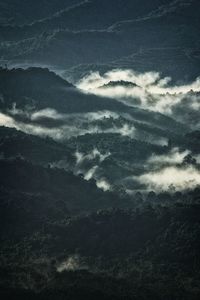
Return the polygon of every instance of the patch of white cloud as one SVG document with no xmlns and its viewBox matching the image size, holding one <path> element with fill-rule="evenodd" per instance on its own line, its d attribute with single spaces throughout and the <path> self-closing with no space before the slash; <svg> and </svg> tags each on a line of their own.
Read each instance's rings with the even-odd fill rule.
<svg viewBox="0 0 200 300">
<path fill-rule="evenodd" d="M 193 155 L 194 158 L 199 165 L 200 163 L 200 154 L 196 154 L 198 155 Z"/>
<path fill-rule="evenodd" d="M 92 151 L 86 154 L 83 153 L 79 151 L 76 151 L 74 155 L 75 155 L 77 165 L 81 165 L 79 164 L 86 160 L 92 160 L 99 159 L 100 162 L 103 162 L 106 158 L 110 156 L 112 154 L 109 152 L 107 152 L 103 154 L 96 148 L 95 147 Z"/>
<path fill-rule="evenodd" d="M 128 124 L 124 124 L 121 128 L 117 129 L 117 127 L 114 132 L 116 131 L 117 134 L 118 132 L 123 136 L 127 136 L 133 138 L 135 133 L 135 129 L 134 126 Z"/>
<path fill-rule="evenodd" d="M 84 179 L 88 181 L 89 180 L 93 178 L 97 169 L 98 169 L 98 166 L 93 166 L 92 168 L 85 172 L 84 177 Z"/>
<path fill-rule="evenodd" d="M 28 106 L 23 109 L 18 108 L 15 102 L 12 105 L 12 109 L 8 110 L 9 114 L 13 116 L 22 116 L 32 121 L 37 121 L 44 118 L 48 118 L 54 120 L 62 120 L 68 122 L 84 122 L 95 121 L 113 118 L 111 119 L 116 119 L 120 118 L 118 113 L 107 110 L 98 111 L 94 112 L 80 113 L 69 113 L 71 114 L 61 113 L 56 110 L 56 109 L 48 107 L 45 108 L 40 110 L 35 110 L 34 106 L 33 108 Z"/>
<path fill-rule="evenodd" d="M 119 118 L 119 115 L 117 113 L 106 110 L 94 112 L 82 113 L 63 114 L 59 113 L 54 109 L 50 108 L 45 108 L 45 109 L 37 111 L 32 113 L 31 118 L 31 120 L 37 120 L 45 117 L 48 118 L 56 120 L 66 120 L 73 121 L 71 120 L 77 121 L 75 120 L 82 121 L 93 121 L 107 119 L 111 118 L 115 119 Z"/>
<path fill-rule="evenodd" d="M 17 128 L 17 124 L 16 126 L 14 119 L 11 117 L 7 115 L 0 112 L 0 126 L 4 126 L 13 128 Z"/>
<path fill-rule="evenodd" d="M 25 110 L 17 108 L 17 106 L 15 102 L 12 104 L 12 108 L 8 110 L 9 114 L 11 114 L 13 116 L 21 116 L 25 117 L 30 118 L 31 110 L 31 108 L 30 107 L 26 107 L 26 109 Z"/>
<path fill-rule="evenodd" d="M 107 180 L 103 178 L 99 179 L 97 179 L 96 182 L 97 187 L 103 190 L 103 191 L 107 191 L 112 190 L 112 187 L 111 186 Z"/>
<path fill-rule="evenodd" d="M 45 108 L 47 109 L 43 109 L 32 113 L 31 116 L 31 120 L 38 120 L 42 118 L 49 118 L 55 120 L 62 120 L 66 117 L 64 116 L 66 115 L 58 113 L 55 109 L 49 108 Z"/>
<path fill-rule="evenodd" d="M 75 152 L 76 163 L 78 164 L 83 161 L 84 155 L 84 154 L 78 151 Z"/>
<path fill-rule="evenodd" d="M 67 271 L 74 271 L 83 269 L 87 269 L 87 267 L 85 263 L 83 263 L 78 255 L 71 255 L 65 260 L 59 264 L 58 264 L 57 268 L 57 272 L 62 273 L 60 272 Z"/>
<path fill-rule="evenodd" d="M 112 133 L 114 134 L 118 134 L 122 136 L 126 136 L 132 138 L 134 138 L 135 132 L 135 128 L 133 125 L 127 124 L 123 124 L 123 125 L 119 127 L 115 126 L 105 129 L 101 128 L 101 127 L 96 125 L 94 126 L 91 124 L 90 124 L 87 129 L 79 128 L 81 127 L 77 127 L 71 126 L 73 127 L 68 127 L 68 138 L 75 136 L 81 136 L 87 134 L 102 134 L 100 133 L 108 134 Z"/>
<path fill-rule="evenodd" d="M 61 159 L 63 160 L 56 161 L 49 163 L 50 167 L 53 168 L 57 168 L 66 170 L 71 171 L 72 171 L 72 163 L 67 159 Z"/>
<path fill-rule="evenodd" d="M 131 183 L 131 180 L 140 184 L 142 189 L 153 190 L 157 192 L 166 191 L 181 191 L 193 189 L 200 186 L 200 170 L 198 165 L 198 161 L 200 161 L 199 155 L 193 156 L 197 160 L 197 165 L 184 164 L 184 158 L 191 154 L 191 151 L 187 150 L 180 150 L 179 148 L 175 147 L 165 154 L 160 155 L 152 154 L 148 159 L 146 163 L 144 173 L 138 176 L 132 176 L 127 178 Z"/>
<path fill-rule="evenodd" d="M 34 125 L 26 123 L 18 122 L 14 120 L 14 118 L 4 115 L 1 122 L 6 126 L 17 127 L 26 132 L 43 136 L 44 135 L 49 136 L 57 140 L 62 139 L 70 138 L 74 136 L 76 137 L 87 134 L 104 133 L 116 133 L 120 134 L 124 136 L 128 136 L 133 137 L 134 133 L 134 127 L 127 124 L 122 125 L 124 126 L 118 127 L 114 126 L 113 128 L 103 129 L 99 126 L 93 126 L 91 123 L 94 121 L 99 121 L 111 118 L 115 120 L 119 118 L 120 115 L 116 113 L 111 111 L 105 110 L 94 112 L 83 113 L 63 114 L 58 112 L 54 109 L 50 108 L 46 108 L 41 110 L 36 111 L 29 109 L 24 110 L 17 108 L 15 103 L 13 103 L 13 106 L 9 113 L 12 116 L 21 116 L 26 117 L 28 121 L 38 121 L 44 118 L 48 118 L 54 120 L 60 120 L 64 121 L 64 125 L 57 128 L 49 128 L 41 126 L 34 124 Z M 84 128 L 83 124 L 88 124 L 87 128 Z"/>
<path fill-rule="evenodd" d="M 77 85 L 80 89 L 88 91 L 89 90 L 93 90 L 96 88 L 102 87 L 110 82 L 119 81 L 124 81 L 131 82 L 139 86 L 149 86 L 156 82 L 159 78 L 160 77 L 158 72 L 149 72 L 142 74 L 137 73 L 132 70 L 124 70 L 116 69 L 105 73 L 101 76 L 99 72 L 90 72 L 90 74 L 86 76 L 79 81 Z"/>
<path fill-rule="evenodd" d="M 144 185 L 147 189 L 151 190 L 162 191 L 169 191 L 171 190 L 182 191 L 190 189 L 193 189 L 199 186 L 200 186 L 200 171 L 197 169 L 191 166 L 182 168 L 180 167 L 170 166 L 171 167 L 166 167 L 161 169 L 157 171 L 147 172 L 147 173 L 134 178 L 134 181 L 135 180 Z"/>
<path fill-rule="evenodd" d="M 153 154 L 148 160 L 147 162 L 148 164 L 158 166 L 167 164 L 172 165 L 181 164 L 186 156 L 191 153 L 190 152 L 189 150 L 180 151 L 179 148 L 175 147 L 176 148 L 171 149 L 169 153 L 168 154 L 158 155 Z"/>
<path fill-rule="evenodd" d="M 160 137 L 151 136 L 147 141 L 152 144 L 158 145 L 161 146 L 167 146 L 168 144 L 168 139 L 163 137 L 164 138 Z"/>
<path fill-rule="evenodd" d="M 60 113 L 54 109 L 50 108 L 46 108 L 38 111 L 27 109 L 29 110 L 22 110 L 17 108 L 15 104 L 13 104 L 13 108 L 8 111 L 7 119 L 11 118 L 13 122 L 8 122 L 8 125 L 12 123 L 13 125 L 10 127 L 17 127 L 25 132 L 42 136 L 48 136 L 56 140 L 64 140 L 69 138 L 74 137 L 82 136 L 86 134 L 102 134 L 100 133 L 109 134 L 117 134 L 131 138 L 147 141 L 154 144 L 163 145 L 167 145 L 167 139 L 163 137 L 156 137 L 150 134 L 146 135 L 135 129 L 133 122 L 138 122 L 132 116 L 127 113 L 118 113 L 106 110 L 94 112 L 70 114 L 64 114 Z M 48 118 L 54 120 L 62 120 L 63 124 L 58 127 L 54 127 L 48 128 L 38 122 L 44 118 Z M 110 119 L 109 127 L 105 128 L 104 126 L 101 126 L 106 119 Z M 15 120 L 15 116 L 19 116 L 23 117 L 24 122 Z M 123 118 L 123 124 L 121 121 L 117 122 L 112 121 L 121 118 Z M 143 125 L 144 124 L 150 125 L 147 121 L 142 121 Z M 4 122 L 2 121 L 6 127 L 6 121 Z"/>
<path fill-rule="evenodd" d="M 56 140 L 59 140 L 63 138 L 64 136 L 62 131 L 58 128 L 47 128 L 42 126 L 30 124 L 25 123 L 17 121 L 12 117 L 7 115 L 3 113 L 0 113 L 0 126 L 3 126 L 17 129 L 29 134 L 37 135 L 42 137 L 46 137 L 48 136 Z"/>
<path fill-rule="evenodd" d="M 193 96 L 195 95 L 190 95 L 190 104 L 191 108 L 197 111 L 199 111 L 200 109 L 200 95 L 196 96 L 198 95 Z"/>
<path fill-rule="evenodd" d="M 99 126 L 92 126 L 92 120 L 100 120 L 104 118 L 109 118 L 111 117 L 118 118 L 118 115 L 114 113 L 106 111 L 104 112 L 91 113 L 83 114 L 83 116 L 66 115 L 58 114 L 55 110 L 51 109 L 45 109 L 41 111 L 35 112 L 29 115 L 29 120 L 34 121 L 39 119 L 45 116 L 52 119 L 56 120 L 60 120 L 66 118 L 67 121 L 62 126 L 58 127 L 49 128 L 38 124 L 33 124 L 26 122 L 18 121 L 14 119 L 15 115 L 19 114 L 27 117 L 27 114 L 20 110 L 16 109 L 11 115 L 0 113 L 0 125 L 3 126 L 15 128 L 24 132 L 27 133 L 44 137 L 48 136 L 55 140 L 64 140 L 73 137 L 81 136 L 87 134 L 110 133 L 114 133 L 119 134 L 123 136 L 128 136 L 133 139 L 134 135 L 134 127 L 128 124 L 124 124 L 123 126 L 119 127 L 115 126 L 107 129 L 103 129 Z M 85 121 L 87 125 L 85 129 L 83 126 Z"/>
<path fill-rule="evenodd" d="M 172 114 L 173 106 L 180 105 L 185 96 L 192 91 L 195 92 L 200 92 L 200 76 L 193 82 L 189 84 L 177 85 L 170 85 L 171 79 L 170 77 L 161 78 L 161 75 L 157 72 L 151 72 L 139 73 L 132 70 L 124 70 L 116 69 L 105 73 L 101 76 L 99 72 L 92 72 L 83 78 L 77 83 L 77 87 L 83 91 L 101 96 L 113 98 L 122 101 L 129 105 L 139 105 L 146 109 L 150 109 L 156 111 L 167 114 Z M 200 105 L 196 97 L 190 98 L 189 96 L 190 106 L 194 109 L 198 109 Z M 126 85 L 121 85 L 119 81 L 130 82 L 135 86 Z M 117 82 L 116 86 L 108 86 L 109 82 Z"/>
<path fill-rule="evenodd" d="M 74 155 L 75 155 L 76 161 L 75 173 L 78 174 L 82 173 L 85 180 L 89 180 L 94 179 L 96 182 L 97 187 L 105 191 L 111 190 L 112 188 L 107 179 L 101 177 L 97 172 L 101 163 L 108 157 L 112 154 L 110 152 L 102 153 L 96 148 L 93 149 L 93 150 L 86 154 L 82 153 L 83 152 L 76 151 Z M 84 164 L 89 161 L 89 168 Z M 91 167 L 91 164 L 95 164 L 93 165 Z"/>
</svg>

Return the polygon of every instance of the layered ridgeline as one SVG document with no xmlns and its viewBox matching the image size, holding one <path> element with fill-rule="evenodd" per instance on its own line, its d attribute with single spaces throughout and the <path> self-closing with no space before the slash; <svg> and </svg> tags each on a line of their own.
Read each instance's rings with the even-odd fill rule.
<svg viewBox="0 0 200 300">
<path fill-rule="evenodd" d="M 182 80 L 184 75 L 190 79 L 198 75 L 199 57 L 199 34 L 200 30 L 199 17 L 199 0 L 182 1 L 184 0 L 175 1 L 155 0 L 148 3 L 144 1 L 126 1 L 126 6 L 123 1 L 106 1 L 94 0 L 80 2 L 71 7 L 62 8 L 48 17 L 37 20 L 36 15 L 34 22 L 22 26 L 12 25 L 5 25 L 0 27 L 0 51 L 1 63 L 20 64 L 38 64 L 49 65 L 53 68 L 56 66 L 63 69 L 81 64 L 110 63 L 120 67 L 131 67 L 137 71 L 158 70 L 177 79 Z M 49 13 L 42 9 L 43 1 L 40 1 L 41 9 L 37 11 Z M 50 1 L 50 11 L 54 6 L 54 1 Z M 62 7 L 63 1 L 58 3 Z"/>
<path fill-rule="evenodd" d="M 199 19 L 200 7 L 199 0 L 88 0 L 34 0 L 0 0 L 0 75 L 0 295 L 2 299 L 46 299 L 51 300 L 76 299 L 185 300 L 196 300 L 200 298 L 200 268 L 199 251 L 200 217 L 200 109 L 199 49 L 200 23 Z"/>
<path fill-rule="evenodd" d="M 137 299 L 141 297 L 145 299 L 176 299 L 181 296 L 181 299 L 198 299 L 199 293 L 199 235 L 200 231 L 199 214 L 199 200 L 200 192 L 197 188 L 193 191 L 170 193 L 150 193 L 146 196 L 138 193 L 131 197 L 126 196 L 118 189 L 118 193 L 104 192 L 96 187 L 95 181 L 91 180 L 87 181 L 55 166 L 56 159 L 68 163 L 68 169 L 73 167 L 74 159 L 66 143 L 56 142 L 49 138 L 43 138 L 24 133 L 12 128 L 1 127 L 0 152 L 1 152 L 0 167 L 2 175 L 0 181 L 1 190 L 0 209 L 1 238 L 0 263 L 1 274 L 0 278 L 1 296 L 5 299 L 28 299 L 61 299 L 65 298 L 76 299 L 90 298 L 103 299 Z M 200 134 L 195 132 L 186 136 L 187 142 L 199 149 L 197 142 Z M 187 155 L 188 163 L 193 163 Z"/>
<path fill-rule="evenodd" d="M 94 80 L 98 86 L 94 86 L 93 74 L 85 76 L 75 86 L 47 69 L 38 68 L 18 69 L 9 69 L 1 68 L 0 74 L 0 167 L 2 175 L 0 181 L 0 221 L 1 225 L 0 276 L 1 295 L 5 299 L 11 298 L 18 299 L 62 299 L 68 297 L 75 299 L 91 298 L 100 299 L 150 299 L 178 299 L 198 299 L 199 292 L 199 188 L 199 130 L 185 118 L 184 122 L 174 120 L 175 112 L 159 112 L 158 106 L 150 106 L 148 110 L 137 97 L 132 96 L 133 89 L 142 89 L 142 82 L 132 77 L 115 80 L 112 71 L 110 76 L 103 74 Z M 197 100 L 198 92 L 186 93 L 187 97 L 178 103 L 183 107 L 188 97 Z M 154 93 L 149 91 L 147 101 L 153 102 Z M 128 97 L 122 93 L 130 89 Z M 110 96 L 110 88 L 116 97 Z M 88 90 L 88 79 L 92 90 Z M 156 85 L 162 79 L 156 78 Z M 148 83 L 144 90 L 150 89 Z"/>
<path fill-rule="evenodd" d="M 177 190 L 183 190 L 185 181 L 191 182 L 187 188 L 193 188 L 199 185 L 199 173 L 198 169 L 199 153 L 197 147 L 190 143 L 189 133 L 193 130 L 187 119 L 184 124 L 173 119 L 174 115 L 164 115 L 149 106 L 150 110 L 144 109 L 137 96 L 114 98 L 109 96 L 109 89 L 121 88 L 119 84 L 125 89 L 138 89 L 139 85 L 128 82 L 111 82 L 90 92 L 81 89 L 83 82 L 79 89 L 74 86 L 47 69 L 35 68 L 30 68 L 26 70 L 18 69 L 9 70 L 5 69 L 0 69 L 1 117 L 1 125 L 19 130 L 25 133 L 44 138 L 49 137 L 55 141 L 41 140 L 40 147 L 45 149 L 41 160 L 40 156 L 28 151 L 35 143 L 33 137 L 27 138 L 22 149 L 17 137 L 13 141 L 16 145 L 15 149 L 5 148 L 5 157 L 19 146 L 22 156 L 37 163 L 50 163 L 55 167 L 71 171 L 75 174 L 82 174 L 85 180 L 95 179 L 98 187 L 104 190 L 112 190 L 119 189 L 125 192 L 131 193 L 137 190 L 155 190 L 159 191 L 163 189 L 167 191 L 171 188 Z M 151 179 L 151 174 L 158 176 L 163 170 L 171 175 L 175 172 L 184 179 L 173 180 L 168 178 L 166 182 L 157 182 L 157 177 Z M 159 99 L 155 104 L 159 106 Z M 187 181 L 187 174 L 191 175 Z M 154 101 L 151 97 L 148 101 Z M 92 88 L 92 79 L 90 84 Z M 105 96 L 100 94 L 104 92 Z"/>
</svg>

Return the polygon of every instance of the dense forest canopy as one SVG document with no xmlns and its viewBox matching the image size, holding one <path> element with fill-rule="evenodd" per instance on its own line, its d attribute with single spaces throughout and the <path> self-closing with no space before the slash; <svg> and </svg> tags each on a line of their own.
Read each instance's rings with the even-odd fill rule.
<svg viewBox="0 0 200 300">
<path fill-rule="evenodd" d="M 0 226 L 0 295 L 2 299 L 80 300 L 91 299 L 136 300 L 140 299 L 165 300 L 197 300 L 200 296 L 200 137 L 200 5 L 199 0 L 129 0 L 125 1 L 119 0 L 39 0 L 0 0 Z"/>
</svg>

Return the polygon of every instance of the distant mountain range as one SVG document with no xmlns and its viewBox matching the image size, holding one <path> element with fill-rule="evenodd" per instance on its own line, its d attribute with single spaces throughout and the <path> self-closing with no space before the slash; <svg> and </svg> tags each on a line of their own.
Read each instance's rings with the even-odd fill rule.
<svg viewBox="0 0 200 300">
<path fill-rule="evenodd" d="M 144 5 L 143 1 L 127 1 L 125 6 L 123 1 L 84 1 L 71 8 L 67 8 L 56 13 L 50 17 L 22 26 L 1 26 L 0 30 L 1 34 L 0 55 L 2 63 L 6 62 L 15 63 L 43 64 L 65 68 L 79 64 L 98 63 L 108 63 L 116 60 L 119 67 L 124 65 L 124 57 L 129 56 L 129 63 L 134 68 L 150 69 L 168 71 L 171 75 L 180 77 L 183 71 L 190 76 L 197 74 L 197 66 L 199 63 L 199 37 L 200 25 L 198 16 L 199 14 L 199 8 L 198 1 L 194 0 L 189 1 L 152 1 Z M 52 2 L 50 7 L 54 7 L 55 3 Z M 151 57 L 155 56 L 152 63 Z M 172 67 L 176 63 L 176 69 Z"/>
<path fill-rule="evenodd" d="M 189 125 L 178 122 L 173 119 L 158 112 L 143 109 L 137 106 L 130 106 L 114 99 L 99 96 L 85 93 L 47 69 L 37 68 L 30 68 L 26 70 L 20 69 L 0 69 L 1 82 L 0 86 L 1 100 L 1 125 L 12 127 L 31 135 L 31 137 L 25 135 L 13 136 L 10 142 L 5 139 L 2 145 L 2 152 L 5 153 L 5 157 L 20 154 L 24 158 L 43 165 L 51 162 L 55 166 L 72 171 L 76 174 L 83 174 L 84 178 L 89 179 L 94 178 L 98 186 L 104 189 L 114 189 L 120 186 L 125 190 L 144 189 L 129 176 L 144 174 L 148 169 L 148 159 L 153 155 L 168 155 L 173 147 L 182 148 L 192 152 L 194 147 L 185 141 L 185 134 L 191 131 Z M 129 88 L 138 88 L 136 84 L 124 81 L 110 82 L 102 88 L 114 88 L 118 86 Z M 37 140 L 35 136 L 53 138 L 59 145 L 54 142 Z M 7 144 L 17 144 L 15 149 L 10 148 Z M 34 150 L 36 146 L 41 150 Z M 24 138 L 24 143 L 19 142 Z M 41 154 L 45 152 L 45 157 Z"/>
<path fill-rule="evenodd" d="M 0 0 L 0 233 L 0 299 L 75 300 L 200 300 L 200 264 L 199 253 L 200 217 L 200 17 L 200 0 L 36 0 Z"/>
</svg>

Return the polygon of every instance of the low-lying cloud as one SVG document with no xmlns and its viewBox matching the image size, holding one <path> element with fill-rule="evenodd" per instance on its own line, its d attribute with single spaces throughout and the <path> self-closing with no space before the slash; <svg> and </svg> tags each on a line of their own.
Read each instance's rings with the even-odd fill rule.
<svg viewBox="0 0 200 300">
<path fill-rule="evenodd" d="M 168 77 L 162 78 L 158 72 L 152 72 L 138 73 L 132 70 L 124 70 L 116 69 L 105 73 L 101 76 L 99 72 L 92 72 L 80 80 L 77 84 L 78 88 L 88 93 L 92 93 L 101 96 L 113 98 L 129 105 L 140 106 L 143 108 L 148 109 L 170 115 L 172 115 L 174 107 L 181 105 L 186 96 L 189 98 L 187 102 L 189 109 L 194 110 L 198 110 L 200 103 L 200 97 L 194 93 L 200 93 L 200 76 L 193 82 L 188 84 L 176 85 L 170 84 L 172 78 Z M 113 81 L 116 84 L 113 86 Z"/>
<path fill-rule="evenodd" d="M 118 114 L 113 112 L 107 111 L 92 112 L 80 114 L 64 114 L 58 113 L 55 109 L 47 108 L 42 110 L 30 112 L 31 111 L 25 111 L 15 108 L 8 111 L 8 114 L 0 113 L 0 125 L 8 127 L 15 128 L 29 134 L 37 135 L 43 137 L 49 136 L 55 140 L 64 140 L 73 137 L 81 136 L 87 134 L 97 134 L 102 133 L 107 134 L 111 133 L 129 137 L 133 139 L 135 130 L 134 126 L 127 123 L 119 126 L 113 126 L 111 123 L 111 127 L 103 129 L 100 125 L 93 125 L 92 121 L 93 122 L 111 118 L 114 119 L 120 118 Z M 39 124 L 31 121 L 38 121 L 44 118 L 48 118 L 54 120 L 62 120 L 63 124 L 59 126 L 50 127 Z M 25 122 L 21 120 L 16 119 L 16 116 L 27 118 Z"/>
<path fill-rule="evenodd" d="M 75 152 L 75 156 L 77 165 L 79 165 L 85 161 L 86 161 L 90 160 L 89 161 L 97 159 L 100 161 L 98 162 L 103 162 L 106 158 L 110 156 L 112 154 L 109 152 L 107 152 L 103 154 L 96 148 L 95 147 L 92 151 L 86 154 L 82 153 L 83 152 L 77 151 Z"/>
<path fill-rule="evenodd" d="M 180 167 L 170 166 L 154 172 L 149 172 L 140 176 L 139 176 L 134 179 L 143 185 L 148 189 L 150 190 L 163 191 L 175 191 L 173 190 L 180 191 L 192 189 L 196 187 L 200 186 L 200 171 L 197 169 L 191 166 L 185 167 Z"/>
<path fill-rule="evenodd" d="M 54 140 L 58 140 L 63 139 L 63 132 L 58 128 L 50 128 L 44 127 L 37 125 L 29 124 L 18 121 L 17 121 L 12 117 L 3 113 L 0 113 L 0 126 L 6 126 L 4 127 L 14 128 L 18 130 L 20 130 L 28 134 L 31 134 L 43 137 L 47 137 L 48 136 L 54 139 Z"/>
<path fill-rule="evenodd" d="M 60 273 L 64 272 L 65 271 L 73 271 L 87 269 L 88 267 L 80 258 L 78 255 L 71 255 L 65 260 L 59 264 L 57 266 L 57 272 Z"/>
<path fill-rule="evenodd" d="M 43 119 L 43 118 L 47 118 L 55 120 L 73 121 L 76 122 L 77 120 L 86 121 L 94 121 L 112 118 L 114 119 L 118 119 L 120 115 L 115 112 L 107 110 L 98 111 L 94 112 L 78 113 L 72 113 L 68 114 L 59 112 L 55 109 L 50 107 L 47 107 L 43 109 L 38 110 L 34 107 L 27 106 L 23 109 L 17 107 L 16 103 L 15 102 L 12 104 L 12 108 L 7 111 L 13 116 L 21 116 L 33 121 L 37 121 Z"/>
<path fill-rule="evenodd" d="M 89 180 L 94 179 L 96 182 L 97 187 L 105 191 L 111 190 L 112 189 L 111 185 L 106 178 L 102 177 L 101 172 L 99 172 L 99 168 L 100 168 L 102 162 L 112 154 L 110 152 L 102 153 L 96 148 L 93 149 L 93 150 L 88 153 L 85 154 L 79 151 L 75 151 L 76 165 L 74 169 L 74 170 L 76 174 L 83 174 L 83 176 L 85 180 Z"/>
<path fill-rule="evenodd" d="M 183 163 L 184 158 L 191 153 L 190 152 L 189 150 L 180 151 L 179 148 L 175 147 L 176 148 L 171 149 L 169 153 L 161 155 L 157 155 L 153 154 L 148 160 L 147 163 L 152 166 L 156 166 L 169 165 L 175 165 Z"/>
<path fill-rule="evenodd" d="M 153 154 L 147 161 L 146 172 L 137 177 L 134 176 L 133 179 L 137 182 L 143 185 L 146 189 L 150 190 L 163 191 L 179 191 L 192 189 L 200 185 L 200 171 L 198 163 L 192 164 L 185 159 L 192 154 L 189 150 L 182 150 L 182 151 L 178 148 L 173 148 L 167 153 L 161 155 L 157 155 Z"/>
<path fill-rule="evenodd" d="M 103 191 L 107 191 L 112 190 L 112 187 L 111 186 L 105 178 L 101 178 L 96 180 L 97 187 L 103 190 Z"/>
</svg>

